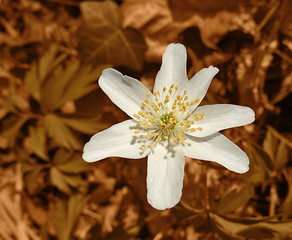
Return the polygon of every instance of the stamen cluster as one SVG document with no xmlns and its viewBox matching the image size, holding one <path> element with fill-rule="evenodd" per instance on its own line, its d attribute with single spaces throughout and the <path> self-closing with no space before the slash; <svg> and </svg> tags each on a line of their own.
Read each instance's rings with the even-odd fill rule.
<svg viewBox="0 0 292 240">
<path fill-rule="evenodd" d="M 162 92 L 158 91 L 154 92 L 152 97 L 149 91 L 146 95 L 146 99 L 141 105 L 141 111 L 134 115 L 134 119 L 138 120 L 138 125 L 144 129 L 143 133 L 145 138 L 151 144 L 142 146 L 141 150 L 144 151 L 148 146 L 152 151 L 156 144 L 162 141 L 167 141 L 171 143 L 184 144 L 185 136 L 184 132 L 193 131 L 197 130 L 202 131 L 202 127 L 192 127 L 195 122 L 205 118 L 205 113 L 192 113 L 194 109 L 194 105 L 200 102 L 200 99 L 198 98 L 191 102 L 188 101 L 187 90 L 184 90 L 183 94 L 178 94 L 179 86 L 172 84 L 168 90 L 165 86 Z M 135 135 L 141 133 L 140 131 L 134 131 Z"/>
</svg>

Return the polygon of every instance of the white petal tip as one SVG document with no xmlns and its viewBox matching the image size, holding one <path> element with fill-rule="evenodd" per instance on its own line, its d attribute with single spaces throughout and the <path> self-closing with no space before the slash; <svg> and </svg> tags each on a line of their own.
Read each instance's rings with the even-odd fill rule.
<svg viewBox="0 0 292 240">
<path fill-rule="evenodd" d="M 165 51 L 164 55 L 167 55 L 169 51 L 170 53 L 171 51 L 174 55 L 178 55 L 180 54 L 184 56 L 185 58 L 186 56 L 186 48 L 184 47 L 185 46 L 179 43 L 172 43 L 168 45 Z"/>
<path fill-rule="evenodd" d="M 99 160 L 97 159 L 96 159 L 91 155 L 87 153 L 84 153 L 82 156 L 82 157 L 85 162 L 91 163 L 97 161 Z"/>
<path fill-rule="evenodd" d="M 254 109 L 248 108 L 247 115 L 249 116 L 250 122 L 248 123 L 251 123 L 255 121 L 255 112 L 252 110 Z"/>
<path fill-rule="evenodd" d="M 249 159 L 245 153 L 243 151 L 244 157 L 241 157 L 241 161 L 236 163 L 235 161 L 235 164 L 231 167 L 232 166 L 228 166 L 230 167 L 224 166 L 231 171 L 236 172 L 234 173 L 242 174 L 247 172 L 248 170 L 249 172 Z"/>
<path fill-rule="evenodd" d="M 94 149 L 94 145 L 90 141 L 88 142 L 84 145 L 83 154 L 82 156 L 83 160 L 90 163 L 93 162 L 100 160 L 97 155 L 95 150 Z"/>
<path fill-rule="evenodd" d="M 149 204 L 154 208 L 158 210 L 164 210 L 172 208 L 179 203 L 181 196 L 181 192 L 178 197 L 177 195 L 177 199 L 176 201 L 164 202 L 160 200 L 162 199 L 155 199 L 155 200 L 148 197 L 147 198 Z"/>
<path fill-rule="evenodd" d="M 103 70 L 98 82 L 100 87 L 103 89 L 104 81 L 106 81 L 108 79 L 113 80 L 115 78 L 120 78 L 121 73 L 116 70 L 112 68 L 108 68 Z"/>
<path fill-rule="evenodd" d="M 247 173 L 245 172 L 249 171 L 249 166 L 247 165 L 248 166 L 243 166 L 240 168 L 236 170 L 238 171 L 233 171 L 240 174 Z"/>
<path fill-rule="evenodd" d="M 185 48 L 183 44 L 179 43 L 172 43 L 168 45 L 167 48 L 168 49 L 173 48 L 180 49 L 178 48 L 183 49 L 185 50 Z"/>
<path fill-rule="evenodd" d="M 211 65 L 208 67 L 208 69 L 213 76 L 215 76 L 219 71 L 219 69 L 218 68 Z"/>
<path fill-rule="evenodd" d="M 93 156 L 89 154 L 84 153 L 82 156 L 83 160 L 86 162 L 91 163 L 97 161 L 99 160 L 97 159 L 95 159 L 94 156 Z"/>
</svg>

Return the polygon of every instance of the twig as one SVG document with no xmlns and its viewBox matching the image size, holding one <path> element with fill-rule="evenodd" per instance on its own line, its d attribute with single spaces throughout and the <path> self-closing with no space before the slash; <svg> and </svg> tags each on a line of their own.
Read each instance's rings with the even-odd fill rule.
<svg viewBox="0 0 292 240">
<path fill-rule="evenodd" d="M 65 0 L 49 0 L 49 1 L 65 5 L 74 6 L 79 6 L 79 5 L 78 1 L 77 4 L 75 1 Z"/>
<path fill-rule="evenodd" d="M 269 216 L 274 216 L 276 211 L 276 204 L 277 206 L 279 202 L 279 198 L 278 196 L 276 184 L 273 182 L 270 187 L 270 199 L 269 212 Z"/>
</svg>

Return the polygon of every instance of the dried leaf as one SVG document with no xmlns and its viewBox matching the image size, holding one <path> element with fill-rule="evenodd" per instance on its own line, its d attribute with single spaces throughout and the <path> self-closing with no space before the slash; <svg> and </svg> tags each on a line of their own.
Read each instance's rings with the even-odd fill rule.
<svg viewBox="0 0 292 240">
<path fill-rule="evenodd" d="M 135 29 L 122 29 L 121 24 L 122 18 L 120 10 L 117 4 L 113 1 L 93 2 L 87 1 L 89 2 L 82 2 L 81 7 L 82 15 L 84 19 L 84 23 L 79 30 L 78 35 L 80 43 L 80 54 L 83 59 L 95 65 L 101 63 L 110 63 L 116 66 L 120 66 L 122 65 L 138 71 L 142 68 L 146 46 L 142 36 Z"/>
<path fill-rule="evenodd" d="M 239 177 L 245 180 L 245 181 L 258 184 L 259 183 L 265 183 L 265 182 L 270 176 L 272 172 L 273 168 L 272 160 L 271 160 L 269 155 L 259 146 L 255 144 L 249 143 L 248 148 L 248 154 L 250 161 L 250 170 L 246 173 L 240 176 Z"/>
<path fill-rule="evenodd" d="M 37 100 L 43 103 L 47 110 L 51 112 L 62 106 L 66 101 L 73 101 L 81 97 L 97 88 L 96 80 L 101 72 L 107 65 L 100 66 L 94 69 L 88 65 L 81 65 L 79 60 L 73 60 L 65 67 L 64 61 L 68 56 L 65 54 L 58 55 L 59 49 L 58 45 L 52 45 L 46 53 L 42 56 L 38 62 L 32 64 L 31 68 L 27 73 L 25 79 L 25 83 L 32 96 Z"/>
<path fill-rule="evenodd" d="M 131 239 L 138 233 L 141 228 L 138 223 L 127 227 L 122 224 L 121 224 L 117 227 L 109 234 L 103 239 L 105 240 L 117 240 L 115 239 L 127 240 Z"/>
<path fill-rule="evenodd" d="M 250 198 L 251 198 L 253 193 L 251 187 L 248 185 L 245 186 L 238 191 L 235 189 L 230 192 L 223 197 L 216 205 L 215 209 L 214 211 L 220 214 L 228 214 L 234 211 L 238 208 L 242 206 L 247 203 Z"/>
<path fill-rule="evenodd" d="M 88 170 L 88 166 L 86 162 L 81 158 L 81 153 L 79 152 L 74 152 L 61 148 L 55 154 L 53 158 L 53 162 L 54 164 L 61 172 L 71 174 L 76 174 L 84 172 Z"/>
<path fill-rule="evenodd" d="M 86 186 L 86 182 L 82 179 L 80 175 L 76 175 L 76 174 L 69 175 L 60 171 L 57 167 L 52 167 L 50 170 L 50 177 L 52 185 L 56 186 L 58 189 L 68 194 L 71 194 L 71 187 L 74 188 L 76 188 L 82 191 L 85 187 Z"/>
<path fill-rule="evenodd" d="M 24 80 L 27 88 L 32 95 L 36 100 L 40 101 L 41 95 L 41 86 L 45 81 L 48 76 L 53 72 L 58 65 L 64 61 L 67 56 L 67 55 L 63 54 L 59 56 L 56 56 L 58 52 L 58 46 L 56 45 L 52 45 L 46 53 L 40 58 L 39 62 L 37 62 L 33 63 L 30 69 L 27 73 Z"/>
<path fill-rule="evenodd" d="M 57 109 L 67 102 L 69 101 L 73 101 L 83 96 L 96 89 L 97 89 L 96 81 L 101 72 L 106 66 L 102 65 L 94 69 L 89 65 L 80 65 L 80 61 L 76 60 L 70 63 L 64 70 L 62 66 L 58 66 L 53 73 L 49 76 L 41 87 L 41 100 L 49 111 L 53 111 Z"/>
<path fill-rule="evenodd" d="M 183 31 L 186 27 L 185 24 L 179 23 L 174 22 L 173 17 L 169 8 L 168 0 L 126 0 L 122 2 L 123 22 L 123 26 L 133 28 L 139 30 L 143 35 L 147 44 L 148 48 L 144 57 L 149 61 L 161 62 L 161 57 L 167 45 L 172 42 L 177 42 L 179 33 Z"/>
<path fill-rule="evenodd" d="M 58 237 L 61 240 L 69 240 L 70 238 L 71 233 L 77 221 L 79 216 L 85 205 L 88 200 L 88 198 L 81 194 L 75 194 L 71 196 L 69 200 L 68 205 L 63 201 L 61 200 L 57 201 L 56 206 L 56 208 L 53 221 L 54 221 L 54 225 L 56 229 Z"/>
<path fill-rule="evenodd" d="M 39 187 L 40 187 L 38 179 L 41 172 L 43 168 L 42 167 L 42 166 L 36 163 L 22 162 L 22 169 L 24 181 L 27 189 L 30 194 L 34 194 Z"/>
<path fill-rule="evenodd" d="M 93 117 L 82 115 L 74 114 L 70 115 L 69 114 L 65 115 L 59 115 L 61 121 L 68 126 L 77 131 L 82 133 L 89 134 L 93 134 L 98 132 L 108 127 L 109 127 L 109 123 L 102 121 L 101 117 Z"/>
<path fill-rule="evenodd" d="M 44 160 L 48 160 L 47 147 L 46 143 L 47 137 L 46 128 L 45 130 L 44 122 L 40 120 L 37 124 L 36 126 L 30 125 L 29 128 L 30 141 L 31 147 L 34 153 Z"/>
<path fill-rule="evenodd" d="M 258 239 L 262 239 L 273 238 L 280 235 L 285 236 L 291 232 L 292 228 L 292 221 L 284 221 L 280 222 L 274 221 L 274 222 L 266 218 L 252 218 L 228 217 L 220 215 L 212 214 L 212 216 L 215 220 L 219 224 L 230 232 L 237 235 L 247 238 Z"/>
<path fill-rule="evenodd" d="M 279 133 L 276 130 L 269 126 L 263 143 L 263 147 L 264 149 L 269 155 L 272 160 L 273 167 L 275 171 L 281 171 L 286 165 L 289 159 L 289 146 L 291 149 L 292 145 L 291 142 L 285 138 Z"/>
<path fill-rule="evenodd" d="M 284 172 L 285 173 L 284 175 L 288 184 L 288 192 L 281 208 L 281 209 L 283 213 L 283 217 L 286 218 L 291 217 L 292 215 L 292 172 L 290 168 L 288 171 Z"/>
<path fill-rule="evenodd" d="M 56 115 L 52 114 L 48 114 L 45 118 L 45 125 L 48 132 L 48 135 L 53 139 L 61 146 L 63 146 L 69 149 L 73 148 L 77 150 L 81 149 L 82 145 L 79 140 L 67 125 L 63 123 L 61 119 Z"/>
<path fill-rule="evenodd" d="M 8 143 L 9 147 L 14 147 L 16 141 L 19 136 L 19 133 L 24 124 L 28 121 L 29 118 L 25 116 L 12 116 L 7 118 L 3 121 L 3 123 L 4 127 L 2 131 L 2 135 L 8 139 Z"/>
</svg>

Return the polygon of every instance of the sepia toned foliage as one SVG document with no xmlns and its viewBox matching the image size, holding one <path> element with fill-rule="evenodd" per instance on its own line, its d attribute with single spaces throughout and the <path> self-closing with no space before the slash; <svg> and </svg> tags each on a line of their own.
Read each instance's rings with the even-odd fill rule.
<svg viewBox="0 0 292 240">
<path fill-rule="evenodd" d="M 0 239 L 35 240 L 58 239 L 62 240 L 77 239 L 87 240 L 144 239 L 292 239 L 292 167 L 291 160 L 292 138 L 291 114 L 292 70 L 292 2 L 288 0 L 241 0 L 237 1 L 149 0 L 95 1 L 61 0 L 0 0 L 0 235 Z M 146 160 L 129 160 L 114 157 L 91 164 L 85 163 L 81 157 L 84 143 L 95 133 L 128 118 L 125 114 L 113 105 L 99 88 L 97 82 L 102 71 L 109 67 L 114 67 L 123 73 L 139 79 L 151 90 L 166 46 L 172 42 L 180 42 L 186 46 L 188 54 L 188 76 L 192 76 L 199 70 L 210 65 L 218 67 L 220 71 L 214 79 L 202 104 L 229 103 L 249 106 L 256 112 L 256 122 L 247 126 L 223 131 L 225 135 L 239 146 L 249 155 L 251 169 L 243 175 L 233 173 L 214 163 L 186 158 L 184 184 L 181 202 L 174 208 L 162 211 L 154 210 L 146 201 Z"/>
</svg>

